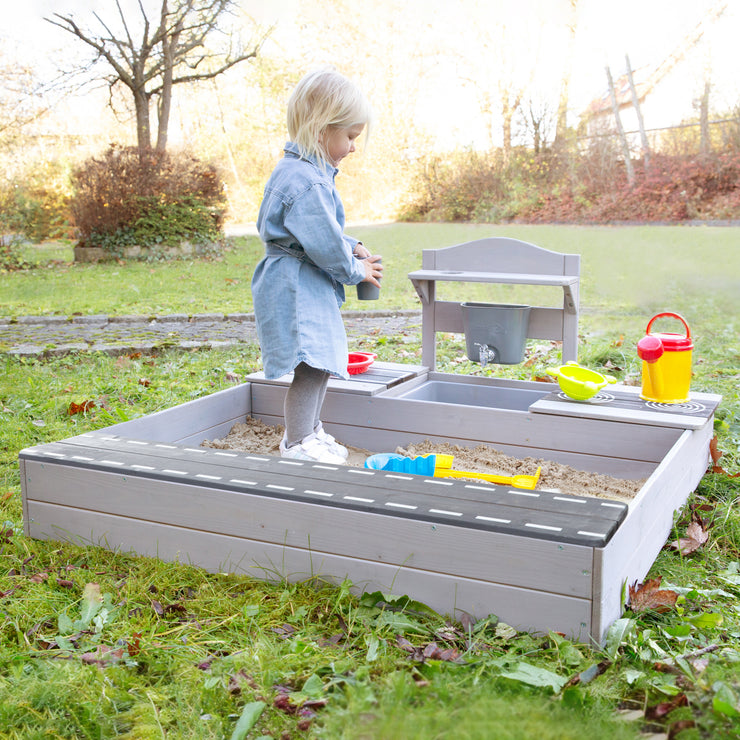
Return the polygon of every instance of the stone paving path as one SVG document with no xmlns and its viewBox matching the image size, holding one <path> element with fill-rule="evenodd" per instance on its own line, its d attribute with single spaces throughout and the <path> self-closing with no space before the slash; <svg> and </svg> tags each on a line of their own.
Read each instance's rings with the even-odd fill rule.
<svg viewBox="0 0 740 740">
<path fill-rule="evenodd" d="M 76 351 L 102 351 L 112 355 L 127 354 L 135 352 L 147 353 L 168 347 L 191 348 L 223 348 L 245 343 L 256 342 L 256 331 L 253 314 L 173 314 L 152 317 L 92 315 L 82 316 L 26 316 L 13 319 L 0 317 L 0 353 L 18 356 L 61 355 Z M 373 334 L 392 335 L 401 332 L 421 334 L 421 313 L 417 311 L 365 311 L 343 313 L 348 338 Z"/>
</svg>

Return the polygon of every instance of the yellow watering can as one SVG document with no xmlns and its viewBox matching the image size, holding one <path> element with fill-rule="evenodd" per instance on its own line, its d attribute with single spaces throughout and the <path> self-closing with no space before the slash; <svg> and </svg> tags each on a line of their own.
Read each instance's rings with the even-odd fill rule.
<svg viewBox="0 0 740 740">
<path fill-rule="evenodd" d="M 688 324 L 683 317 L 676 313 L 664 312 L 654 316 L 647 325 L 646 336 L 637 342 L 637 354 L 642 361 L 642 384 L 641 399 L 663 403 L 683 403 L 689 400 L 689 392 L 693 344 Z M 665 333 L 651 333 L 651 327 L 656 320 L 664 317 L 672 317 L 683 323 L 685 334 Z"/>
</svg>

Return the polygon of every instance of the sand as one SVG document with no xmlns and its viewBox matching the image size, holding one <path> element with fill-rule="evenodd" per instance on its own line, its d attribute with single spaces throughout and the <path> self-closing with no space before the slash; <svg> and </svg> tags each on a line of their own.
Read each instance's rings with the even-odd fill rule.
<svg viewBox="0 0 740 740">
<path fill-rule="evenodd" d="M 509 456 L 487 445 L 482 445 L 472 448 L 426 440 L 422 442 L 390 450 L 378 450 L 374 452 L 394 452 L 410 456 L 422 455 L 432 453 L 454 455 L 453 469 L 509 476 L 517 474 L 535 475 L 537 467 L 542 467 L 537 489 L 556 490 L 568 495 L 600 497 L 628 502 L 632 500 L 646 481 L 642 480 L 622 479 L 580 470 L 556 462 L 530 457 L 521 459 Z M 282 426 L 269 426 L 256 419 L 248 417 L 245 423 L 236 423 L 225 438 L 204 441 L 201 446 L 217 449 L 232 449 L 251 453 L 279 455 L 279 444 L 284 431 Z M 359 467 L 363 466 L 366 458 L 373 452 L 349 446 L 350 454 L 346 464 Z"/>
</svg>

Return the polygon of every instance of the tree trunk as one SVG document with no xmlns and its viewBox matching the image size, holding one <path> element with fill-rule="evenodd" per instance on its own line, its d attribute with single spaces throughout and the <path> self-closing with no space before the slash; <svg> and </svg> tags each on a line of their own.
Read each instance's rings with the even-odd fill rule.
<svg viewBox="0 0 740 740">
<path fill-rule="evenodd" d="M 709 126 L 709 97 L 711 85 L 709 79 L 705 79 L 704 88 L 700 103 L 700 153 L 707 154 L 711 149 Z"/>
<path fill-rule="evenodd" d="M 143 151 L 151 148 L 151 140 L 149 116 L 149 99 L 143 89 L 132 89 L 134 99 L 136 115 L 137 142 L 139 150 Z"/>
<path fill-rule="evenodd" d="M 636 113 L 640 134 L 643 159 L 645 172 L 649 169 L 649 146 L 639 101 L 634 83 L 629 57 L 625 56 L 628 79 L 630 87 L 633 106 Z"/>
<path fill-rule="evenodd" d="M 621 121 L 618 102 L 617 100 L 612 77 L 609 67 L 607 65 L 606 70 L 610 95 L 618 134 L 622 147 L 628 182 L 630 186 L 634 185 L 635 178 L 633 165 L 631 160 L 629 146 Z"/>
<path fill-rule="evenodd" d="M 174 68 L 179 39 L 182 29 L 182 19 L 180 19 L 176 27 L 171 34 L 164 34 L 162 38 L 163 76 L 162 89 L 159 97 L 158 114 L 158 127 L 156 149 L 165 152 L 167 144 L 169 121 L 170 117 Z M 162 9 L 162 24 L 165 28 L 168 11 L 167 0 L 163 0 Z"/>
<path fill-rule="evenodd" d="M 577 8 L 579 0 L 570 0 L 570 8 L 568 28 L 569 34 L 566 61 L 563 71 L 559 96 L 554 143 L 555 149 L 561 149 L 565 144 L 567 129 L 567 113 L 569 105 L 569 89 L 572 70 L 572 61 L 574 52 L 577 23 Z"/>
</svg>

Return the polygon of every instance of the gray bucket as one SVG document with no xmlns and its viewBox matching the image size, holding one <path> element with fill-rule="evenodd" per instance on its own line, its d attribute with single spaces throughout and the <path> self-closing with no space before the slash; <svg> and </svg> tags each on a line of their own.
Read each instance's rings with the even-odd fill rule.
<svg viewBox="0 0 740 740">
<path fill-rule="evenodd" d="M 467 355 L 470 360 L 484 365 L 489 363 L 504 364 L 519 364 L 524 358 L 525 347 L 531 306 L 511 304 L 490 304 L 469 302 L 461 304 L 466 341 Z"/>
</svg>

